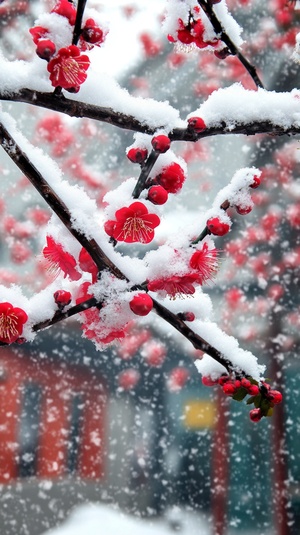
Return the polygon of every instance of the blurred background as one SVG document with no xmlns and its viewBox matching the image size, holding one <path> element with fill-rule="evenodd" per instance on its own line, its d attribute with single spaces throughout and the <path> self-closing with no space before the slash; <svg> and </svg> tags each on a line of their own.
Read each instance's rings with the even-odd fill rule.
<svg viewBox="0 0 300 535">
<path fill-rule="evenodd" d="M 134 325 L 123 342 L 100 353 L 81 335 L 79 325 L 71 319 L 40 334 L 32 344 L 0 349 L 0 535 L 42 535 L 52 528 L 51 534 L 101 533 L 109 535 L 122 529 L 124 533 L 180 533 L 216 535 L 297 535 L 300 529 L 299 356 L 299 302 L 300 228 L 299 141 L 293 138 L 258 135 L 253 137 L 225 135 L 191 144 L 176 142 L 171 148 L 188 163 L 189 177 L 180 195 L 168 202 L 166 218 L 172 227 L 176 219 L 183 221 L 186 213 L 206 211 L 216 194 L 240 167 L 253 165 L 262 169 L 262 186 L 253 193 L 255 209 L 245 217 L 233 214 L 234 224 L 228 239 L 221 238 L 216 244 L 221 251 L 220 270 L 216 279 L 205 288 L 216 306 L 215 319 L 226 332 L 237 337 L 244 348 L 249 348 L 267 368 L 267 378 L 284 394 L 284 403 L 276 408 L 273 417 L 256 424 L 250 422 L 247 407 L 222 396 L 217 387 L 204 387 L 193 361 L 200 355 L 161 323 Z M 112 29 L 99 56 L 103 70 L 114 77 L 133 95 L 169 101 L 184 118 L 217 89 L 239 81 L 248 89 L 255 89 L 253 82 L 234 56 L 220 62 L 210 51 L 190 51 L 172 45 L 161 33 L 162 1 L 91 1 L 87 4 L 99 10 Z M 132 134 L 86 119 L 79 120 L 22 104 L 3 102 L 3 108 L 17 118 L 20 131 L 57 161 L 70 182 L 82 185 L 101 207 L 105 191 L 138 172 L 125 157 L 125 150 L 133 141 Z M 0 222 L 1 284 L 21 284 L 30 296 L 52 280 L 40 257 L 50 211 L 3 152 L 0 156 Z M 286 91 L 298 86 L 299 66 L 291 60 L 300 13 L 291 2 L 231 0 L 228 5 L 244 30 L 244 53 L 258 68 L 267 90 Z M 0 6 L 1 53 L 8 58 L 29 60 L 36 54 L 28 29 L 51 2 L 5 0 Z"/>
</svg>

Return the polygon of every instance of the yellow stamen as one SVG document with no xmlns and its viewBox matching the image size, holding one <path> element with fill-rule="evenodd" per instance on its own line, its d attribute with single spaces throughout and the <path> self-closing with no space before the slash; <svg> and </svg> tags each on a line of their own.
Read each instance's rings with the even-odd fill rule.
<svg viewBox="0 0 300 535">
<path fill-rule="evenodd" d="M 123 230 L 125 238 L 126 240 L 128 236 L 132 237 L 133 241 L 138 241 L 143 243 L 148 242 L 149 233 L 150 234 L 154 233 L 152 227 L 148 225 L 143 219 L 135 216 L 134 216 L 127 219 L 124 225 Z"/>
<path fill-rule="evenodd" d="M 18 317 L 13 313 L 9 314 L 5 314 L 3 312 L 0 316 L 0 337 L 3 338 L 8 338 L 8 339 L 17 335 L 19 335 L 19 332 L 16 326 L 18 323 Z"/>
</svg>

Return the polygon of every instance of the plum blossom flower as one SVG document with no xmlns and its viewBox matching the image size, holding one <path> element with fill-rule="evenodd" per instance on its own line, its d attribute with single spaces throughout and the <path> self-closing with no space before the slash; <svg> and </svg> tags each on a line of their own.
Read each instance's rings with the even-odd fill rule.
<svg viewBox="0 0 300 535">
<path fill-rule="evenodd" d="M 64 279 L 68 276 L 71 280 L 75 281 L 80 279 L 81 275 L 76 269 L 76 261 L 74 257 L 69 253 L 64 250 L 61 244 L 55 242 L 52 236 L 46 236 L 47 246 L 43 250 L 43 255 L 48 262 L 50 269 L 54 274 L 58 274 L 60 270 L 64 272 Z"/>
<path fill-rule="evenodd" d="M 125 207 L 118 210 L 115 212 L 116 221 L 107 221 L 105 225 L 105 230 L 109 236 L 113 237 L 116 241 L 123 241 L 127 243 L 139 242 L 142 243 L 150 243 L 154 237 L 154 230 L 160 223 L 160 218 L 155 214 L 148 213 L 148 210 L 144 204 L 140 202 L 134 202 L 129 207 Z"/>
<path fill-rule="evenodd" d="M 195 251 L 191 258 L 189 263 L 191 268 L 198 272 L 198 280 L 199 284 L 203 284 L 207 281 L 212 279 L 212 277 L 216 274 L 218 267 L 217 258 L 218 252 L 216 248 L 210 249 L 208 248 L 208 244 L 204 242 L 202 249 Z"/>
<path fill-rule="evenodd" d="M 86 80 L 87 76 L 86 71 L 90 65 L 90 61 L 87 55 L 81 55 L 80 50 L 76 45 L 70 45 L 70 46 L 62 48 L 58 51 L 57 55 L 51 59 L 47 66 L 47 68 L 50 74 L 50 81 L 54 87 L 61 87 L 65 89 L 69 89 L 76 88 L 82 84 Z"/>
<path fill-rule="evenodd" d="M 21 335 L 23 331 L 23 325 L 28 321 L 28 317 L 25 311 L 17 307 L 13 307 L 12 303 L 4 302 L 0 304 L 0 341 L 4 343 L 10 344 L 16 341 Z"/>
</svg>

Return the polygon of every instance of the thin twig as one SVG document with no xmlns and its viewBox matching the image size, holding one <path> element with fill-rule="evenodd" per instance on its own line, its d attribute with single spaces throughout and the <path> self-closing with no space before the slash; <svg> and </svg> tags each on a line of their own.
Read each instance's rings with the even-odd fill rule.
<svg viewBox="0 0 300 535">
<path fill-rule="evenodd" d="M 99 302 L 93 297 L 72 307 L 65 311 L 60 311 L 58 310 L 52 318 L 38 323 L 33 326 L 32 330 L 35 332 L 42 330 L 64 320 L 88 309 L 96 306 L 100 309 L 103 305 Z"/>
<path fill-rule="evenodd" d="M 147 160 L 141 170 L 141 172 L 135 187 L 133 191 L 132 196 L 134 198 L 138 198 L 145 187 L 147 180 L 152 169 L 158 158 L 159 154 L 159 153 L 153 150 L 150 154 Z"/>
<path fill-rule="evenodd" d="M 190 341 L 195 349 L 200 350 L 206 353 L 219 363 L 225 367 L 228 372 L 234 371 L 234 367 L 232 363 L 221 354 L 217 349 L 207 342 L 201 337 L 194 332 L 190 327 L 175 314 L 159 303 L 153 298 L 154 308 L 157 314 L 171 325 L 178 331 L 188 340 Z"/>
<path fill-rule="evenodd" d="M 235 55 L 243 65 L 253 80 L 257 87 L 264 88 L 263 84 L 258 75 L 255 67 L 250 63 L 236 46 L 233 42 L 228 35 L 214 12 L 212 4 L 207 0 L 197 0 L 199 4 L 209 19 L 218 38 L 224 42 L 228 48 L 232 55 Z"/>
<path fill-rule="evenodd" d="M 87 0 L 78 0 L 76 17 L 74 29 L 73 34 L 72 45 L 77 45 L 81 32 L 82 20 Z"/>
</svg>

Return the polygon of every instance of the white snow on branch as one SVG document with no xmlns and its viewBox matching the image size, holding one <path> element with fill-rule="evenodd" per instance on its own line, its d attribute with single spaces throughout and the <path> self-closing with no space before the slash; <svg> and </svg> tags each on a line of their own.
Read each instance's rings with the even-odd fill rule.
<svg viewBox="0 0 300 535">
<path fill-rule="evenodd" d="M 265 370 L 265 365 L 259 365 L 257 359 L 250 351 L 242 349 L 236 339 L 222 331 L 216 324 L 208 321 L 202 321 L 198 320 L 193 323 L 193 330 L 202 337 L 215 348 L 218 349 L 225 358 L 232 363 L 237 372 L 241 371 L 241 370 L 258 381 L 264 378 L 262 376 Z M 218 377 L 223 373 L 227 373 L 227 370 L 208 355 L 205 354 L 201 360 L 197 360 L 195 364 L 199 372 L 203 375 L 209 375 L 214 378 Z"/>
<path fill-rule="evenodd" d="M 161 102 L 150 98 L 134 97 L 125 89 L 120 86 L 117 81 L 107 74 L 93 71 L 92 65 L 88 71 L 88 77 L 85 83 L 81 87 L 79 93 L 75 94 L 66 93 L 67 98 L 78 101 L 82 101 L 88 104 L 109 108 L 116 112 L 122 113 L 134 117 L 143 124 L 155 129 L 164 128 L 167 132 L 177 127 L 185 127 L 185 122 L 179 119 L 179 111 L 172 107 L 168 101 Z M 46 68 L 46 62 L 38 58 L 34 58 L 33 62 L 15 61 L 8 61 L 0 54 L 0 85 L 2 95 L 18 92 L 24 88 L 37 91 L 52 93 L 54 89 L 49 80 Z"/>
<path fill-rule="evenodd" d="M 191 113 L 188 117 L 198 116 L 204 119 L 207 127 L 214 127 L 221 126 L 224 122 L 226 130 L 231 130 L 238 124 L 247 124 L 255 122 L 268 122 L 281 127 L 287 129 L 293 126 L 300 127 L 300 90 L 294 89 L 290 92 L 281 92 L 269 91 L 259 88 L 257 91 L 245 89 L 240 83 L 236 83 L 227 88 L 214 91 L 206 101 L 195 111 Z"/>
</svg>

